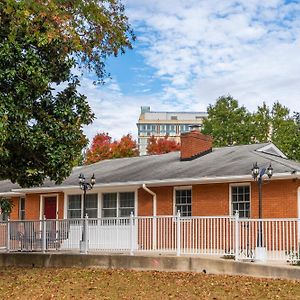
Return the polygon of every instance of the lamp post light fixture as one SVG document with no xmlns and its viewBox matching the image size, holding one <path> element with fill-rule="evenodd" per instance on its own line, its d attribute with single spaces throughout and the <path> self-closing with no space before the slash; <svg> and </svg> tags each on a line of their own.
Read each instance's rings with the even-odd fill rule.
<svg viewBox="0 0 300 300">
<path fill-rule="evenodd" d="M 85 176 L 81 173 L 80 172 L 79 179 L 79 185 L 81 190 L 83 190 L 83 217 L 85 217 L 86 211 L 86 191 L 92 189 L 95 183 L 95 175 L 93 174 L 90 180 L 90 184 L 89 182 L 86 182 Z"/>
<path fill-rule="evenodd" d="M 83 189 L 83 216 L 85 219 L 86 213 L 86 194 L 87 190 L 92 190 L 95 183 L 95 175 L 93 174 L 90 180 L 90 182 L 86 182 L 85 176 L 81 173 L 80 172 L 79 179 L 79 186 L 82 191 Z M 87 241 L 86 236 L 86 227 L 85 220 L 83 220 L 82 233 L 81 247 L 80 248 L 82 253 L 83 251 L 83 249 L 87 249 L 86 246 Z"/>
<path fill-rule="evenodd" d="M 260 168 L 256 162 L 253 166 L 252 170 L 252 176 L 255 181 L 257 181 L 258 186 L 259 214 L 259 219 L 262 219 L 262 191 L 263 175 L 267 175 L 270 180 L 273 175 L 273 169 L 270 162 L 270 166 L 266 168 L 264 167 Z M 259 252 L 261 253 L 257 256 L 262 256 L 262 260 L 264 260 L 265 252 L 263 241 L 262 223 L 263 222 L 259 221 L 257 241 L 257 245 L 258 251 Z"/>
</svg>

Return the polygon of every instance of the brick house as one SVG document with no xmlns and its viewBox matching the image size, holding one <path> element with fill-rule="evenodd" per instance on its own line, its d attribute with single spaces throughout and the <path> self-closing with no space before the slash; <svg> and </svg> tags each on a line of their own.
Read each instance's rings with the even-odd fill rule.
<svg viewBox="0 0 300 300">
<path fill-rule="evenodd" d="M 264 175 L 263 188 L 262 218 L 293 218 L 300 217 L 300 163 L 290 160 L 272 143 L 213 148 L 211 138 L 202 134 L 198 131 L 192 131 L 181 135 L 182 151 L 159 155 L 117 159 L 101 161 L 92 165 L 74 168 L 71 175 L 60 185 L 56 185 L 49 181 L 45 182 L 43 186 L 31 188 L 21 188 L 17 185 L 7 181 L 0 182 L 0 196 L 12 199 L 14 206 L 10 217 L 13 221 L 17 219 L 34 220 L 42 219 L 43 215 L 48 219 L 55 219 L 78 218 L 83 217 L 83 209 L 82 192 L 79 188 L 78 179 L 80 172 L 88 179 L 95 173 L 96 183 L 93 189 L 87 193 L 86 204 L 86 212 L 90 218 L 121 217 L 127 216 L 133 211 L 136 216 L 173 215 L 180 209 L 182 216 L 219 216 L 230 215 L 237 209 L 241 217 L 252 218 L 258 218 L 258 187 L 251 174 L 251 168 L 255 162 L 262 167 L 268 167 L 271 163 L 274 173 L 271 179 Z"/>
</svg>

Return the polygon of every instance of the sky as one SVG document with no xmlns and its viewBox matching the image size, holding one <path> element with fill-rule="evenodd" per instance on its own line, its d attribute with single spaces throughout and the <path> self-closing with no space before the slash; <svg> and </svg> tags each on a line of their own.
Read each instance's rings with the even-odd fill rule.
<svg viewBox="0 0 300 300">
<path fill-rule="evenodd" d="M 131 132 L 135 139 L 137 135 L 136 123 L 140 113 L 140 106 L 150 106 L 153 111 L 206 111 L 207 106 L 214 103 L 218 97 L 230 94 L 250 111 L 254 111 L 264 100 L 270 107 L 276 100 L 289 107 L 291 111 L 300 111 L 300 0 L 289 1 L 271 0 L 158 0 L 123 0 L 129 21 L 137 37 L 133 45 L 134 49 L 119 57 L 109 59 L 106 64 L 111 77 L 104 86 L 93 86 L 93 74 L 85 74 L 81 79 L 80 92 L 86 95 L 96 117 L 94 123 L 83 129 L 90 141 L 97 132 L 108 132 L 115 140 Z"/>
</svg>

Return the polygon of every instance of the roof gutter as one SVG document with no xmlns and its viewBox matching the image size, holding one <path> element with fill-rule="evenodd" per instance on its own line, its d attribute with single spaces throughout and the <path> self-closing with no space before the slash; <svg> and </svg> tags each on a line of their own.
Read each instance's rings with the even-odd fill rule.
<svg viewBox="0 0 300 300">
<path fill-rule="evenodd" d="M 24 196 L 24 193 L 22 192 L 1 192 L 0 195 L 0 197 L 15 197 Z"/>
<path fill-rule="evenodd" d="M 38 193 L 36 192 L 43 193 L 58 192 L 72 189 L 76 188 L 80 189 L 79 188 L 78 186 L 56 186 L 52 187 L 40 187 L 28 188 L 24 188 L 12 189 L 11 191 L 15 193 Z"/>
<path fill-rule="evenodd" d="M 156 193 L 155 193 L 149 189 L 146 185 L 147 184 L 143 184 L 142 187 L 145 191 L 152 195 L 153 199 L 153 216 L 156 216 L 157 212 L 157 197 Z"/>
<path fill-rule="evenodd" d="M 24 188 L 12 189 L 11 191 L 15 193 L 20 193 L 24 194 L 29 193 L 43 193 L 62 192 L 78 190 L 79 192 L 79 186 L 75 185 L 69 185 L 67 186 L 65 185 L 63 186 L 44 187 Z M 107 189 L 116 188 L 120 187 L 121 188 L 125 186 L 128 187 L 128 186 L 133 187 L 139 187 L 143 184 L 140 182 L 115 182 L 117 183 L 101 184 L 95 184 L 93 188 L 94 189 L 98 188 L 99 189 Z"/>
</svg>

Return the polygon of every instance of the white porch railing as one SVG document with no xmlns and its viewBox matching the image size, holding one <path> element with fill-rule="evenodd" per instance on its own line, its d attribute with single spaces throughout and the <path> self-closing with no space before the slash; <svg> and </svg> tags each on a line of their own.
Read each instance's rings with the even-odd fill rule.
<svg viewBox="0 0 300 300">
<path fill-rule="evenodd" d="M 0 223 L 0 248 L 9 251 L 79 251 L 83 252 L 90 251 L 108 251 L 133 253 L 152 251 L 178 254 L 210 255 L 223 256 L 234 256 L 236 260 L 271 260 L 294 261 L 300 260 L 299 247 L 299 229 L 300 219 L 241 219 L 237 216 L 203 217 L 181 217 L 179 213 L 175 216 L 137 217 L 132 216 L 125 218 L 75 219 L 55 220 L 23 221 L 9 221 Z M 81 249 L 82 230 L 86 230 L 87 244 L 86 249 Z"/>
<path fill-rule="evenodd" d="M 259 255 L 265 256 L 264 258 L 270 260 L 281 260 L 296 261 L 300 260 L 300 239 L 299 231 L 300 219 L 250 219 L 246 220 L 240 219 L 238 222 L 238 228 L 239 248 L 237 254 L 237 259 L 257 259 Z M 258 248 L 262 248 L 262 254 L 258 253 Z"/>
</svg>

